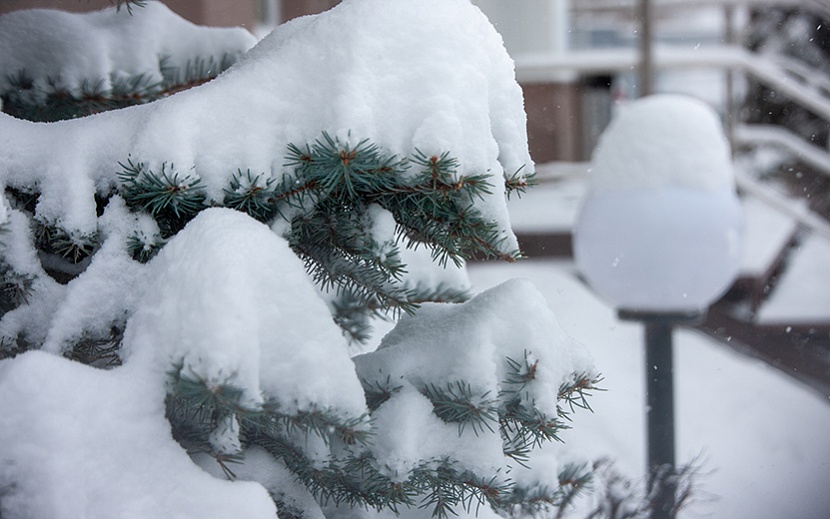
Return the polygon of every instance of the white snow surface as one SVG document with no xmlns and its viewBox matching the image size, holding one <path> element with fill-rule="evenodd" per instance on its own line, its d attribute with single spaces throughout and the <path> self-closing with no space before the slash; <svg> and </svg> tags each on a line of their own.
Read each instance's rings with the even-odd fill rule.
<svg viewBox="0 0 830 519">
<path fill-rule="evenodd" d="M 79 517 L 274 517 L 274 503 L 260 485 L 223 482 L 199 470 L 172 438 L 164 409 L 165 380 L 179 366 L 187 376 L 205 381 L 209 386 L 232 385 L 245 391 L 243 405 L 254 407 L 266 401 L 286 412 L 326 410 L 345 418 L 357 418 L 365 413 L 364 395 L 348 353 L 345 340 L 300 261 L 283 240 L 264 225 L 239 212 L 218 208 L 203 211 L 178 234 L 146 268 L 143 278 L 148 281 L 124 335 L 124 365 L 107 372 L 38 351 L 0 362 L 0 488 L 13 489 L 3 496 L 0 512 L 12 518 Z M 239 451 L 238 422 L 221 423 L 211 438 L 221 452 Z M 101 287 L 87 288 L 83 276 L 71 283 L 67 300 Z M 100 251 L 100 262 L 108 269 L 121 264 L 118 251 Z M 85 307 L 90 301 L 68 302 L 66 308 Z M 114 233 L 120 219 L 112 215 L 110 230 Z M 112 272 L 112 283 L 122 285 L 117 272 Z M 103 287 L 102 300 L 114 297 Z"/>
<path fill-rule="evenodd" d="M 145 364 L 153 373 L 165 373 L 180 365 L 184 375 L 203 381 L 210 387 L 228 385 L 243 390 L 243 402 L 253 408 L 265 402 L 278 405 L 282 413 L 291 414 L 299 411 L 330 410 L 346 418 L 357 418 L 365 412 L 364 394 L 348 355 L 346 341 L 315 286 L 306 274 L 302 261 L 293 253 L 284 239 L 274 234 L 268 227 L 237 211 L 214 208 L 203 211 L 169 242 L 151 263 L 149 277 L 152 281 L 127 327 L 124 343 L 126 362 Z"/>
<path fill-rule="evenodd" d="M 591 190 L 652 189 L 664 186 L 684 187 L 711 191 L 734 190 L 734 177 L 729 146 L 717 113 L 707 104 L 689 96 L 673 94 L 657 94 L 620 106 L 614 118 L 601 136 L 592 157 L 592 169 L 589 177 Z"/>
<path fill-rule="evenodd" d="M 654 311 L 689 311 L 702 310 L 729 288 L 740 268 L 742 255 L 743 214 L 737 195 L 726 191 L 713 193 L 670 187 L 657 190 L 625 192 L 599 191 L 589 194 L 583 202 L 578 222 L 574 232 L 574 255 L 580 268 L 594 287 L 622 307 L 633 310 Z"/>
<path fill-rule="evenodd" d="M 324 131 L 350 144 L 367 138 L 388 152 L 407 157 L 417 149 L 428 155 L 448 152 L 461 162 L 459 174 L 491 174 L 492 193 L 476 204 L 486 218 L 498 223 L 505 251 L 516 248 L 505 205 L 503 174 L 533 169 L 527 146 L 522 92 L 515 80 L 513 65 L 499 36 L 482 13 L 467 0 L 347 0 L 330 11 L 284 24 L 257 44 L 239 63 L 210 83 L 147 105 L 51 124 L 35 124 L 0 115 L 0 137 L 6 143 L 0 153 L 0 184 L 31 187 L 35 181 L 42 193 L 37 209 L 39 217 L 68 229 L 91 232 L 95 229 L 95 189 L 109 190 L 114 184 L 119 162 L 131 157 L 158 171 L 163 163 L 181 175 L 199 176 L 210 200 L 221 200 L 233 174 L 241 168 L 281 179 L 287 145 L 313 143 Z"/>
<path fill-rule="evenodd" d="M 820 236 L 810 235 L 792 254 L 787 269 L 776 283 L 770 296 L 758 311 L 757 320 L 765 324 L 783 323 L 798 324 L 827 323 L 830 319 L 830 291 L 826 282 L 830 277 L 830 241 Z"/>
<path fill-rule="evenodd" d="M 224 481 L 211 476 L 197 467 L 171 436 L 170 425 L 164 415 L 164 388 L 134 365 L 111 371 L 100 370 L 42 352 L 30 352 L 0 363 L 0 488 L 4 489 L 0 510 L 3 517 L 41 519 L 133 519 L 141 517 L 194 518 L 275 518 L 276 509 L 264 487 L 254 483 Z"/>
<path fill-rule="evenodd" d="M 32 81 L 31 95 L 38 96 L 50 90 L 50 81 L 77 95 L 92 87 L 102 92 L 109 92 L 116 81 L 142 75 L 148 86 L 164 80 L 162 66 L 183 70 L 200 60 L 206 63 L 212 60 L 218 67 L 225 55 L 234 56 L 245 52 L 256 43 L 255 37 L 244 28 L 211 28 L 197 26 L 174 13 L 160 1 L 149 0 L 144 7 L 130 10 L 112 8 L 86 13 L 74 14 L 56 10 L 42 9 L 19 10 L 0 17 L 0 69 L 6 72 L 0 79 L 0 92 L 12 88 L 11 80 L 23 71 Z"/>
<path fill-rule="evenodd" d="M 508 358 L 522 363 L 526 353 L 537 366 L 535 379 L 524 387 L 521 394 L 524 403 L 551 417 L 557 416 L 556 396 L 562 383 L 569 382 L 574 373 L 591 375 L 594 371 L 592 359 L 585 348 L 563 332 L 541 295 L 528 280 L 509 280 L 463 304 L 453 305 L 438 303 L 426 304 L 413 316 L 405 316 L 384 338 L 376 351 L 355 357 L 358 375 L 369 384 L 399 385 L 403 388 L 375 412 L 380 458 L 387 461 L 391 474 L 402 474 L 426 452 L 436 459 L 451 456 L 476 473 L 486 474 L 505 464 L 499 434 L 469 427 L 460 435 L 457 425 L 443 423 L 433 415 L 431 403 L 418 392 L 433 387 L 441 389 L 458 382 L 470 383 L 471 392 L 483 399 L 500 400 L 508 398 L 502 395 L 517 389 L 508 384 Z"/>
</svg>

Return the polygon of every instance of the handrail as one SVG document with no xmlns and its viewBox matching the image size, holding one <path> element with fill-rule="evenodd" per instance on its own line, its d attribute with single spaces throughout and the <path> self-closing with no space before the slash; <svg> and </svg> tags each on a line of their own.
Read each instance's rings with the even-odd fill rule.
<svg viewBox="0 0 830 519">
<path fill-rule="evenodd" d="M 752 195 L 774 209 L 791 218 L 803 228 L 830 240 L 830 223 L 814 212 L 805 204 L 794 204 L 792 199 L 786 197 L 769 187 L 762 184 L 746 173 L 736 168 L 736 184 L 740 191 Z"/>
<path fill-rule="evenodd" d="M 710 67 L 732 70 L 742 70 L 826 120 L 830 122 L 830 99 L 811 87 L 792 78 L 770 57 L 756 54 L 736 45 L 719 45 L 694 48 L 684 48 L 676 46 L 660 46 L 655 49 L 654 66 L 658 69 Z M 563 73 L 590 74 L 617 73 L 629 71 L 638 66 L 640 57 L 635 49 L 605 49 L 577 50 L 555 55 L 524 55 L 516 58 L 516 73 L 519 82 L 530 83 L 556 81 Z"/>
<path fill-rule="evenodd" d="M 793 76 L 799 81 L 809 86 L 824 95 L 830 97 L 830 77 L 823 71 L 810 66 L 798 60 L 785 56 L 773 56 L 773 60 L 784 70 Z"/>
<path fill-rule="evenodd" d="M 805 4 L 817 12 L 828 13 L 830 9 L 819 0 L 652 0 L 656 8 L 696 7 L 705 6 L 742 6 L 765 5 L 775 5 L 804 8 Z M 573 12 L 618 11 L 628 11 L 633 12 L 640 0 L 574 0 L 572 5 Z"/>
<path fill-rule="evenodd" d="M 814 169 L 829 177 L 830 177 L 830 153 L 816 146 L 807 143 L 799 136 L 781 126 L 773 125 L 740 125 L 735 128 L 734 138 L 737 144 L 750 145 L 762 144 L 776 146 L 786 150 Z"/>
</svg>

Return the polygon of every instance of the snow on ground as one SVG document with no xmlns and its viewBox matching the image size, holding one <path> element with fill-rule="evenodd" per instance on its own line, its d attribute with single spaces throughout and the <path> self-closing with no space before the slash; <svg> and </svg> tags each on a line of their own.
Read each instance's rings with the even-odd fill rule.
<svg viewBox="0 0 830 519">
<path fill-rule="evenodd" d="M 825 488 L 830 475 L 830 442 L 826 441 L 830 423 L 830 403 L 761 362 L 740 356 L 698 332 L 681 330 L 675 334 L 677 451 L 680 464 L 699 457 L 704 462 L 698 495 L 699 503 L 683 514 L 685 518 L 824 519 L 830 509 L 830 497 Z M 612 307 L 590 292 L 577 278 L 571 262 L 529 260 L 512 265 L 487 263 L 471 265 L 469 271 L 475 290 L 483 290 L 508 278 L 526 277 L 535 283 L 565 331 L 588 347 L 605 378 L 602 385 L 609 391 L 595 394 L 590 402 L 595 413 L 576 413 L 573 429 L 562 434 L 567 448 L 573 455 L 594 459 L 607 456 L 617 460 L 617 468 L 635 479 L 645 473 L 643 339 L 639 324 L 619 321 Z"/>
<path fill-rule="evenodd" d="M 788 323 L 809 323 L 830 321 L 830 291 L 827 283 L 817 283 L 816 280 L 830 280 L 830 242 L 820 236 L 808 236 L 796 250 L 786 270 L 774 289 L 770 297 L 758 313 L 758 322 L 769 323 L 783 322 Z"/>
<path fill-rule="evenodd" d="M 568 177 L 554 183 L 545 183 L 531 189 L 520 198 L 514 197 L 507 204 L 511 214 L 511 221 L 514 231 L 528 233 L 551 232 L 569 232 L 575 221 L 579 206 L 587 188 L 582 174 L 576 176 Z M 537 165 L 537 171 L 541 174 L 547 165 Z"/>
<path fill-rule="evenodd" d="M 743 206 L 746 222 L 744 241 L 744 252 L 741 269 L 742 276 L 758 276 L 763 274 L 776 259 L 792 237 L 797 228 L 793 219 L 771 208 L 763 202 L 751 196 L 745 196 L 743 200 Z M 826 314 L 830 319 L 830 311 Z"/>
</svg>

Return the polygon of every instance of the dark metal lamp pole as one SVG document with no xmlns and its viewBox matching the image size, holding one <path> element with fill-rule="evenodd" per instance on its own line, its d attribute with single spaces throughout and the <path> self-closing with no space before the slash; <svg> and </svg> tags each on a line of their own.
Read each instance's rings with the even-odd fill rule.
<svg viewBox="0 0 830 519">
<path fill-rule="evenodd" d="M 703 313 L 664 313 L 619 310 L 619 317 L 623 320 L 638 321 L 643 323 L 645 328 L 645 349 L 647 444 L 647 460 L 649 475 L 648 487 L 652 506 L 651 519 L 668 519 L 672 517 L 676 502 L 675 455 L 674 395 L 673 382 L 673 343 L 672 336 L 674 327 L 683 324 L 687 325 L 699 322 Z"/>
</svg>

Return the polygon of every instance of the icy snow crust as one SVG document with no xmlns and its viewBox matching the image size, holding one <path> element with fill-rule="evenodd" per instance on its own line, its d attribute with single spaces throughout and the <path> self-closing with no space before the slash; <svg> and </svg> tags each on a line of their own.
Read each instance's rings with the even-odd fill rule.
<svg viewBox="0 0 830 519">
<path fill-rule="evenodd" d="M 504 197 L 503 175 L 533 169 L 527 146 L 522 94 L 513 74 L 513 65 L 498 34 L 483 14 L 466 0 L 347 0 L 327 13 L 286 23 L 261 41 L 240 62 L 212 82 L 154 103 L 53 124 L 35 124 L 0 115 L 0 136 L 6 144 L 0 152 L 0 185 L 30 188 L 36 182 L 42 194 L 37 209 L 40 218 L 69 230 L 91 233 L 96 229 L 94 190 L 110 191 L 116 184 L 117 165 L 130 157 L 159 172 L 163 162 L 182 175 L 200 176 L 209 200 L 221 200 L 234 172 L 248 169 L 281 179 L 287 145 L 312 143 L 325 131 L 351 144 L 367 138 L 388 152 L 405 157 L 418 149 L 428 155 L 449 152 L 462 164 L 458 174 L 492 174 L 492 193 L 476 204 L 486 218 L 499 222 L 505 252 L 518 247 L 510 229 Z"/>
</svg>

